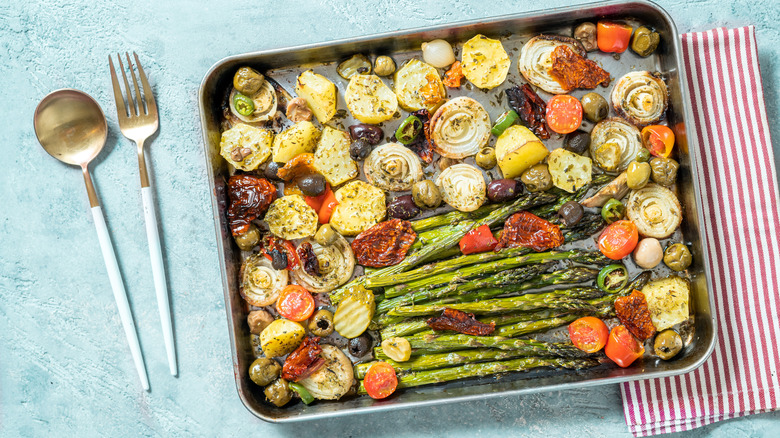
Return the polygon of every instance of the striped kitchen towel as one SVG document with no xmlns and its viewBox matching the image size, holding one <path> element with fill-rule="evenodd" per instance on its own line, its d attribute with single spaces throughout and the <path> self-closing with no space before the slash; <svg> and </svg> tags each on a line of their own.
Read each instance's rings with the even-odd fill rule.
<svg viewBox="0 0 780 438">
<path fill-rule="evenodd" d="M 708 246 L 718 332 L 717 345 L 711 357 L 694 372 L 676 377 L 630 382 L 621 385 L 626 421 L 631 432 L 637 437 L 687 430 L 725 419 L 775 410 L 780 407 L 780 353 L 778 347 L 780 340 L 780 215 L 776 173 L 760 74 L 754 26 L 735 29 L 719 29 L 682 35 L 683 56 L 694 119 L 692 129 L 698 144 L 699 189 L 702 194 L 705 236 Z"/>
</svg>

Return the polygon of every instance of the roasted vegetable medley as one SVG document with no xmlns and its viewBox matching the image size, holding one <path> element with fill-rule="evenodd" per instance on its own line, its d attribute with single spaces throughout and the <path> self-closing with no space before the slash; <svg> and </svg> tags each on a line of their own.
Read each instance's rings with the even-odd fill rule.
<svg viewBox="0 0 780 438">
<path fill-rule="evenodd" d="M 678 231 L 684 215 L 677 195 L 676 132 L 665 124 L 669 98 L 663 74 L 637 70 L 616 78 L 599 63 L 630 49 L 626 62 L 651 55 L 663 42 L 651 27 L 601 21 L 578 24 L 569 35 L 538 35 L 526 41 L 518 51 L 507 51 L 501 40 L 478 34 L 464 42 L 437 40 L 425 42 L 415 56 L 403 62 L 383 54 L 358 53 L 322 68 L 300 71 L 295 83 L 286 87 L 277 82 L 273 71 L 260 72 L 247 65 L 238 69 L 225 98 L 220 151 L 232 172 L 227 184 L 227 223 L 244 260 L 239 273 L 240 294 L 249 306 L 247 324 L 256 356 L 247 373 L 272 405 L 281 406 L 364 395 L 382 400 L 403 388 L 539 368 L 629 367 L 637 361 L 672 360 L 683 354 L 692 336 L 687 270 L 694 258 Z M 487 106 L 501 108 L 492 121 Z"/>
</svg>

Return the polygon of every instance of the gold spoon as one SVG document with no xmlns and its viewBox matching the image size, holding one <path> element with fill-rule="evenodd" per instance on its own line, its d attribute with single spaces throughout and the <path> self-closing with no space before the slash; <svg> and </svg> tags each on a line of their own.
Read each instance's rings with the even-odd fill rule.
<svg viewBox="0 0 780 438">
<path fill-rule="evenodd" d="M 149 383 L 129 303 L 100 205 L 88 168 L 88 163 L 97 156 L 104 146 L 107 138 L 107 126 L 105 116 L 97 102 L 90 96 L 80 91 L 71 89 L 53 91 L 39 103 L 34 114 L 34 129 L 41 146 L 53 157 L 65 163 L 81 166 L 104 260 L 125 333 L 130 347 L 133 359 L 144 389 L 150 391 Z"/>
</svg>

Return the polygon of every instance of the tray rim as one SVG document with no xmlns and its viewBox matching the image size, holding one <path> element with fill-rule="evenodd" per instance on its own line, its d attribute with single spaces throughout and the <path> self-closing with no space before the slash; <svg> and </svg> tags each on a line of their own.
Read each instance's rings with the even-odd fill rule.
<svg viewBox="0 0 780 438">
<path fill-rule="evenodd" d="M 227 56 L 214 63 L 205 74 L 198 89 L 198 103 L 204 155 L 209 185 L 217 248 L 227 320 L 230 328 L 234 325 L 229 300 L 230 296 L 219 215 L 219 202 L 214 192 L 215 178 L 211 171 L 212 165 L 207 126 L 207 114 L 204 100 L 209 79 L 223 64 L 261 55 L 266 56 L 288 52 L 351 44 L 424 32 L 435 32 L 487 22 L 502 21 L 533 17 L 545 13 L 561 14 L 607 6 L 640 6 L 652 8 L 670 25 L 670 29 L 675 36 L 672 43 L 675 48 L 675 58 L 682 101 L 682 112 L 684 116 L 691 176 L 699 226 L 697 232 L 702 249 L 702 269 L 707 285 L 707 296 L 711 311 L 712 338 L 704 354 L 696 361 L 684 368 L 668 371 L 655 371 L 627 376 L 608 377 L 544 386 L 504 390 L 499 392 L 453 396 L 438 399 L 390 404 L 377 403 L 371 406 L 349 409 L 309 413 L 292 417 L 275 418 L 254 410 L 241 388 L 235 334 L 233 330 L 229 330 L 230 345 L 236 388 L 243 405 L 251 413 L 262 420 L 271 423 L 288 423 L 315 420 L 367 413 L 374 413 L 425 406 L 432 406 L 493 398 L 581 388 L 609 384 L 614 384 L 658 378 L 671 377 L 689 373 L 701 367 L 711 356 L 718 341 L 718 321 L 716 316 L 710 269 L 708 244 L 702 229 L 705 224 L 700 191 L 698 168 L 698 143 L 691 131 L 690 121 L 694 120 L 689 101 L 688 85 L 683 63 L 681 41 L 676 24 L 669 13 L 659 5 L 649 0 L 635 0 L 629 1 L 610 0 L 578 4 L 557 8 L 551 8 L 451 22 L 430 26 L 425 26 L 299 45 L 278 47 Z"/>
</svg>

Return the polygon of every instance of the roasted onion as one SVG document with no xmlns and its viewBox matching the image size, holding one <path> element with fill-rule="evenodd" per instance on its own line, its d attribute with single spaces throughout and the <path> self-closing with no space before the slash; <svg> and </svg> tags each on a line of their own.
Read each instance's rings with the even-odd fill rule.
<svg viewBox="0 0 780 438">
<path fill-rule="evenodd" d="M 364 172 L 369 183 L 387 191 L 404 191 L 411 190 L 413 184 L 423 178 L 423 173 L 419 158 L 414 152 L 398 143 L 388 143 L 373 150 L 364 162 Z"/>
<path fill-rule="evenodd" d="M 466 164 L 455 164 L 444 170 L 439 176 L 436 181 L 437 186 L 440 188 L 443 200 L 449 205 L 457 210 L 467 212 L 477 210 L 486 200 L 486 184 L 482 172 L 472 165 Z"/>
<path fill-rule="evenodd" d="M 671 235 L 680 224 L 682 219 L 681 206 L 677 197 L 671 190 L 656 184 L 648 184 L 643 189 L 632 191 L 629 196 L 627 204 L 627 216 L 637 227 L 638 231 L 642 236 L 662 239 Z"/>
<path fill-rule="evenodd" d="M 444 68 L 454 63 L 456 59 L 451 45 L 447 41 L 440 39 L 436 39 L 429 42 L 422 43 L 421 48 L 424 61 L 436 68 Z"/>
<path fill-rule="evenodd" d="M 567 45 L 578 54 L 585 57 L 587 53 L 580 42 L 573 38 L 556 35 L 539 35 L 526 42 L 521 50 L 520 56 L 518 62 L 518 67 L 521 74 L 532 84 L 547 92 L 554 94 L 564 94 L 571 90 L 564 89 L 559 82 L 554 79 L 550 74 L 550 70 L 552 66 L 551 54 L 555 48 L 561 45 Z"/>
<path fill-rule="evenodd" d="M 612 105 L 617 113 L 635 125 L 640 127 L 658 122 L 663 116 L 668 104 L 668 94 L 666 84 L 658 74 L 652 74 L 647 71 L 629 72 L 616 82 L 611 95 Z"/>
<path fill-rule="evenodd" d="M 610 118 L 600 122 L 592 129 L 591 136 L 590 153 L 597 165 L 603 169 L 612 172 L 622 172 L 626 170 L 630 162 L 634 160 L 642 147 L 640 131 L 634 126 L 619 118 Z M 607 143 L 615 144 L 620 150 L 620 160 L 616 169 L 604 169 L 603 165 L 598 161 L 596 151 Z"/>
<path fill-rule="evenodd" d="M 435 151 L 445 157 L 459 159 L 474 155 L 489 142 L 491 128 L 489 114 L 480 103 L 471 98 L 463 96 L 455 98 L 444 104 L 439 108 L 431 119 L 431 136 Z"/>
<path fill-rule="evenodd" d="M 352 364 L 348 357 L 340 350 L 336 346 L 325 344 L 320 346 L 322 350 L 320 357 L 325 360 L 325 364 L 306 378 L 299 380 L 297 383 L 303 386 L 315 399 L 332 400 L 337 400 L 344 396 L 350 389 L 353 384 L 354 377 Z"/>
<path fill-rule="evenodd" d="M 309 238 L 303 240 L 301 244 L 309 242 L 319 264 L 319 271 L 320 275 L 316 276 L 308 274 L 300 266 L 292 272 L 292 276 L 296 283 L 304 287 L 312 293 L 322 293 L 329 292 L 348 281 L 352 276 L 355 264 L 355 259 L 349 243 L 345 238 L 334 232 L 336 239 L 334 243 L 324 246 Z"/>
<path fill-rule="evenodd" d="M 261 254 L 254 254 L 246 259 L 243 263 L 240 269 L 239 276 L 241 283 L 239 290 L 240 294 L 249 304 L 261 307 L 273 304 L 277 299 L 281 291 L 288 283 L 288 270 L 277 270 L 272 267 L 272 262 Z"/>
<path fill-rule="evenodd" d="M 233 105 L 234 97 L 237 92 L 234 88 L 229 95 L 229 107 L 232 115 L 244 122 L 251 123 L 270 121 L 274 116 L 277 110 L 277 95 L 273 85 L 270 80 L 265 80 L 259 90 L 253 96 L 248 96 L 254 102 L 254 111 L 248 116 L 243 115 L 238 112 Z"/>
</svg>

